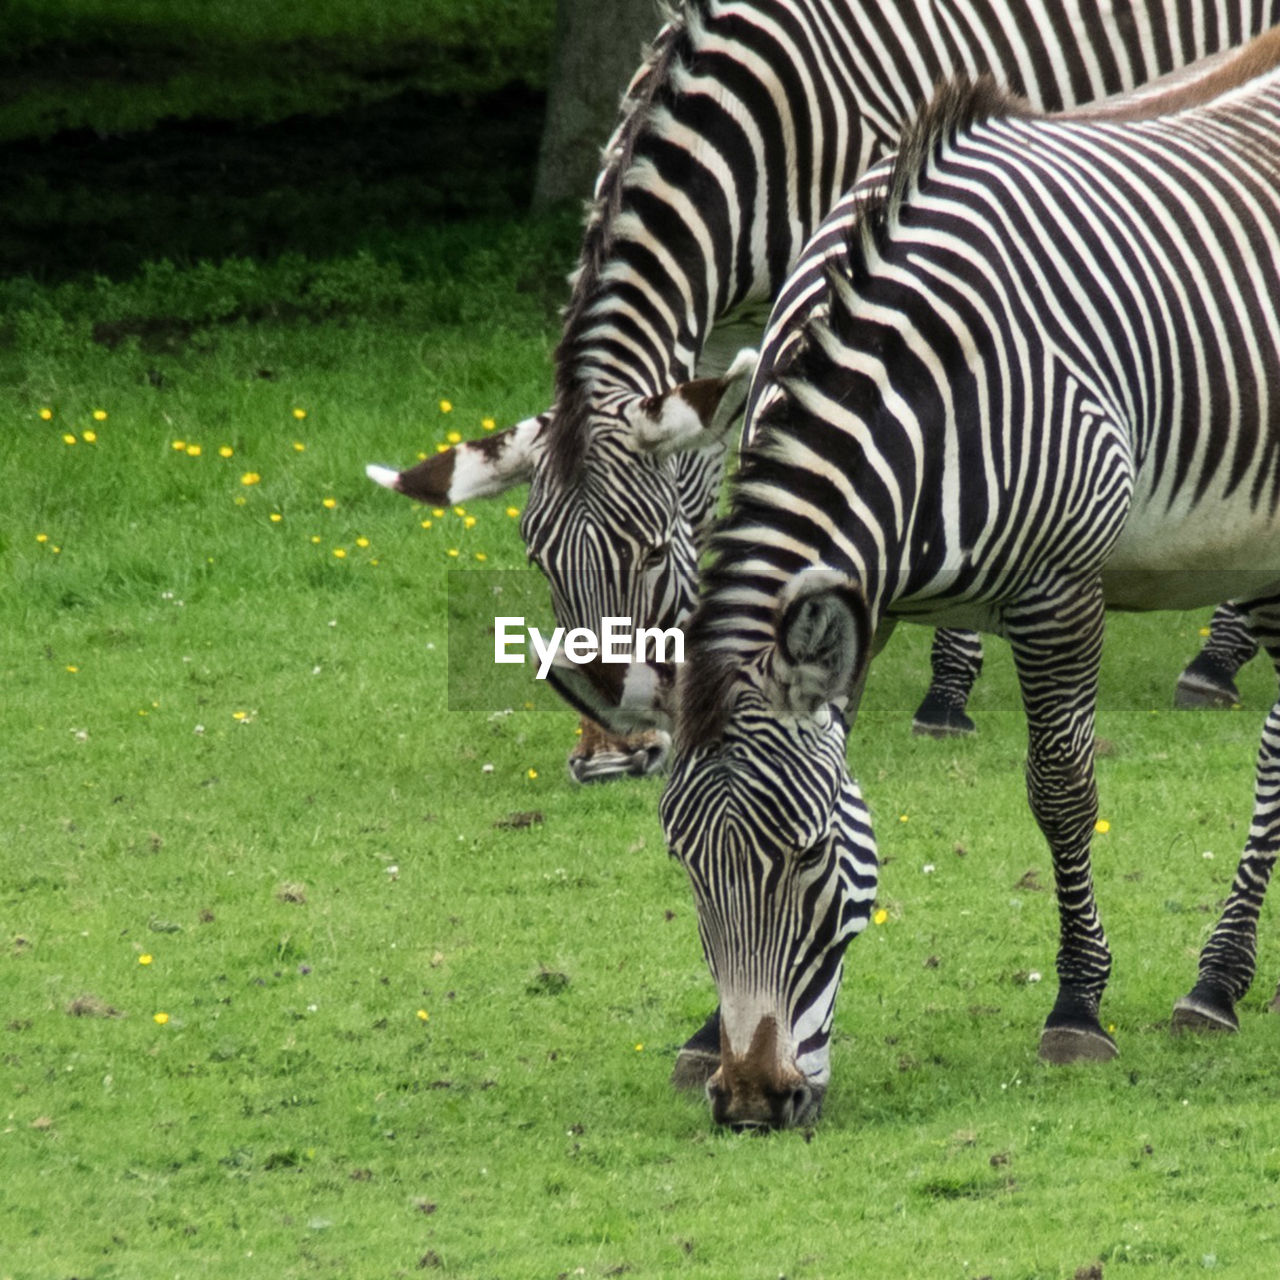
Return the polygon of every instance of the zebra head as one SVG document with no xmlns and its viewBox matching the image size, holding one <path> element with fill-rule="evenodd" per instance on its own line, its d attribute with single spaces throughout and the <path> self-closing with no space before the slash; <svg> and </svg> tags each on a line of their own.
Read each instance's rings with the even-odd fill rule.
<svg viewBox="0 0 1280 1280">
<path fill-rule="evenodd" d="M 698 552 L 719 491 L 727 437 L 744 404 L 756 352 L 743 351 L 724 376 L 686 381 L 657 396 L 585 381 L 549 410 L 480 440 L 460 444 L 402 472 L 371 465 L 366 472 L 380 484 L 428 504 L 451 505 L 476 497 L 496 495 L 525 482 L 531 486 L 520 523 L 529 558 L 547 577 L 556 624 L 567 632 L 582 626 L 599 635 L 604 618 L 629 618 L 632 628 L 670 629 L 679 625 L 693 608 Z M 546 678 L 581 713 L 618 735 L 668 724 L 674 646 L 653 645 L 646 663 L 570 663 L 561 657 Z"/>
<path fill-rule="evenodd" d="M 700 648 L 687 657 L 678 709 L 677 754 L 660 810 L 670 851 L 685 865 L 692 883 L 702 946 L 720 998 L 721 1064 L 706 1086 L 714 1120 L 737 1127 L 789 1128 L 817 1116 L 829 1079 L 831 1026 L 846 946 L 868 921 L 878 877 L 869 813 L 845 763 L 846 728 L 840 709 L 865 664 L 870 635 L 865 602 L 846 580 L 824 572 L 799 578 L 778 612 L 774 641 L 750 656 L 717 639 L 704 604 L 690 640 Z"/>
</svg>

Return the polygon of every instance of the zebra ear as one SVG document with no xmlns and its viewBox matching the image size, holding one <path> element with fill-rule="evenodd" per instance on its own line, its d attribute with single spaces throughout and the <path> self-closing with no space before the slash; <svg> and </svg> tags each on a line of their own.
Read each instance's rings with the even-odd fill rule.
<svg viewBox="0 0 1280 1280">
<path fill-rule="evenodd" d="M 745 407 L 750 382 L 757 360 L 757 351 L 746 349 L 740 351 L 724 375 L 687 381 L 660 396 L 642 400 L 629 416 L 638 445 L 643 449 L 660 455 L 721 444 Z"/>
<path fill-rule="evenodd" d="M 530 480 L 543 447 L 542 434 L 549 416 L 545 414 L 524 420 L 511 427 L 476 440 L 466 442 L 442 451 L 403 471 L 373 464 L 366 467 L 368 477 L 380 485 L 427 504 L 444 506 L 479 497 L 493 496 Z"/>
<path fill-rule="evenodd" d="M 769 694 L 780 715 L 810 720 L 823 716 L 829 703 L 842 705 L 864 669 L 870 653 L 871 627 L 865 596 L 854 581 L 840 572 L 815 568 L 797 576 L 783 598 L 776 625 L 777 643 L 773 659 Z"/>
</svg>

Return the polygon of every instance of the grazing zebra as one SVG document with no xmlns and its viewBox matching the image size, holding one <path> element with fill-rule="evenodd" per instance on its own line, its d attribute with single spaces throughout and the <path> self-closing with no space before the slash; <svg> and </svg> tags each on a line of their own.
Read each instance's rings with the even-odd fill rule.
<svg viewBox="0 0 1280 1280">
<path fill-rule="evenodd" d="M 718 1122 L 786 1126 L 814 1114 L 829 1077 L 829 1032 L 845 947 L 868 920 L 877 868 L 868 816 L 845 764 L 844 702 L 898 618 L 995 630 L 1010 641 L 1028 722 L 1027 797 L 1051 850 L 1060 912 L 1059 991 L 1040 1041 L 1048 1062 L 1109 1059 L 1117 1048 L 1097 1017 L 1111 959 L 1094 900 L 1089 847 L 1098 811 L 1091 750 L 1104 609 L 1187 608 L 1247 594 L 1242 610 L 1280 672 L 1280 70 L 1280 28 L 1255 42 L 1200 92 L 1212 101 L 1152 119 L 1166 99 L 1055 118 L 1039 116 L 983 79 L 946 86 L 907 135 L 890 171 L 876 170 L 831 214 L 784 289 L 764 340 L 746 418 L 743 461 L 690 631 L 681 680 L 675 758 L 661 808 L 667 843 L 691 875 L 703 948 L 720 995 L 719 1066 L 707 1089 Z M 1236 1028 L 1235 1006 L 1254 976 L 1256 920 L 1280 838 L 1280 699 L 1263 729 L 1251 832 L 1223 917 L 1203 951 L 1197 986 L 1175 1006 L 1174 1027 Z"/>
<path fill-rule="evenodd" d="M 627 92 L 597 185 L 556 356 L 553 406 L 542 413 L 404 471 L 370 467 L 371 478 L 427 503 L 448 505 L 532 482 L 520 527 L 531 558 L 548 577 L 557 623 L 598 629 L 603 616 L 630 616 L 638 626 L 675 626 L 693 606 L 698 553 L 720 490 L 727 436 L 736 418 L 746 364 L 728 371 L 730 354 L 758 336 L 770 302 L 818 222 L 869 164 L 895 147 L 901 129 L 940 79 L 953 72 L 991 72 L 1038 108 L 1052 110 L 1118 93 L 1245 40 L 1280 19 L 1280 0 L 822 0 L 688 0 L 660 33 Z M 660 664 L 641 670 L 598 664 L 553 669 L 551 681 L 578 711 L 617 732 L 668 723 L 672 670 Z"/>
</svg>

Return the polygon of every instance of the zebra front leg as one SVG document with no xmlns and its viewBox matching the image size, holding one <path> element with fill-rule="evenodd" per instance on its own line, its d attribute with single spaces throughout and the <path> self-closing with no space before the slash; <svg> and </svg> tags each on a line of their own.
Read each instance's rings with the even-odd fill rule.
<svg viewBox="0 0 1280 1280">
<path fill-rule="evenodd" d="M 1247 991 L 1255 975 L 1257 921 L 1280 844 L 1280 696 L 1264 723 L 1256 765 L 1254 807 L 1248 838 L 1222 916 L 1201 953 L 1198 979 L 1192 991 L 1175 1003 L 1171 1025 L 1172 1032 L 1215 1030 L 1237 1031 L 1240 1025 L 1234 1007 Z M 1280 606 L 1273 605 L 1253 612 L 1248 617 L 1280 675 Z"/>
<path fill-rule="evenodd" d="M 1218 606 L 1211 620 L 1209 637 L 1200 652 L 1184 670 L 1175 686 L 1174 705 L 1176 709 L 1191 709 L 1229 707 L 1239 702 L 1240 696 L 1234 681 L 1235 674 L 1257 653 L 1258 646 L 1242 613 L 1231 603 Z"/>
<path fill-rule="evenodd" d="M 1102 592 L 1096 581 L 1007 611 L 1004 624 L 1012 648 L 1028 722 L 1027 791 L 1032 812 L 1049 845 L 1053 863 L 1060 927 L 1057 967 L 1059 991 L 1042 1033 L 1038 1056 L 1054 1064 L 1109 1060 L 1119 1051 L 1099 1020 L 1099 1004 L 1110 974 L 1111 958 L 1096 906 L 1091 871 L 1090 848 L 1098 810 L 1093 758 L 1094 714 L 1103 625 Z"/>
<path fill-rule="evenodd" d="M 938 629 L 934 635 L 930 656 L 932 676 L 930 687 L 913 716 L 912 734 L 940 738 L 971 735 L 976 732 L 976 725 L 966 712 L 967 701 L 982 667 L 983 655 L 981 638 L 976 632 L 954 629 Z"/>
</svg>

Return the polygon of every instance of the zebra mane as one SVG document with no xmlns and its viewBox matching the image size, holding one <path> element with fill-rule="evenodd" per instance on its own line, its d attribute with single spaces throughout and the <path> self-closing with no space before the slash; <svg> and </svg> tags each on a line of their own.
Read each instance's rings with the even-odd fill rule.
<svg viewBox="0 0 1280 1280">
<path fill-rule="evenodd" d="M 865 230 L 877 235 L 900 214 L 927 175 L 928 165 L 942 146 L 962 132 L 989 119 L 1004 118 L 1026 118 L 1036 114 L 1026 100 L 999 86 L 991 74 L 985 73 L 975 78 L 962 74 L 939 83 L 931 99 L 904 131 L 882 196 L 869 198 L 863 205 L 861 221 Z"/>
<path fill-rule="evenodd" d="M 586 390 L 572 365 L 577 331 L 588 309 L 614 246 L 614 225 L 622 206 L 625 176 L 632 163 L 636 146 L 652 117 L 653 109 L 679 60 L 688 29 L 688 10 L 701 11 L 707 0 L 690 0 L 678 11 L 662 4 L 663 29 L 650 47 L 623 100 L 619 122 L 602 155 L 603 165 L 587 215 L 579 264 L 571 276 L 571 295 L 563 313 L 562 339 L 555 350 L 557 411 L 551 425 L 547 454 L 548 462 L 562 483 L 571 483 L 578 474 L 587 443 L 584 437 Z"/>
</svg>

